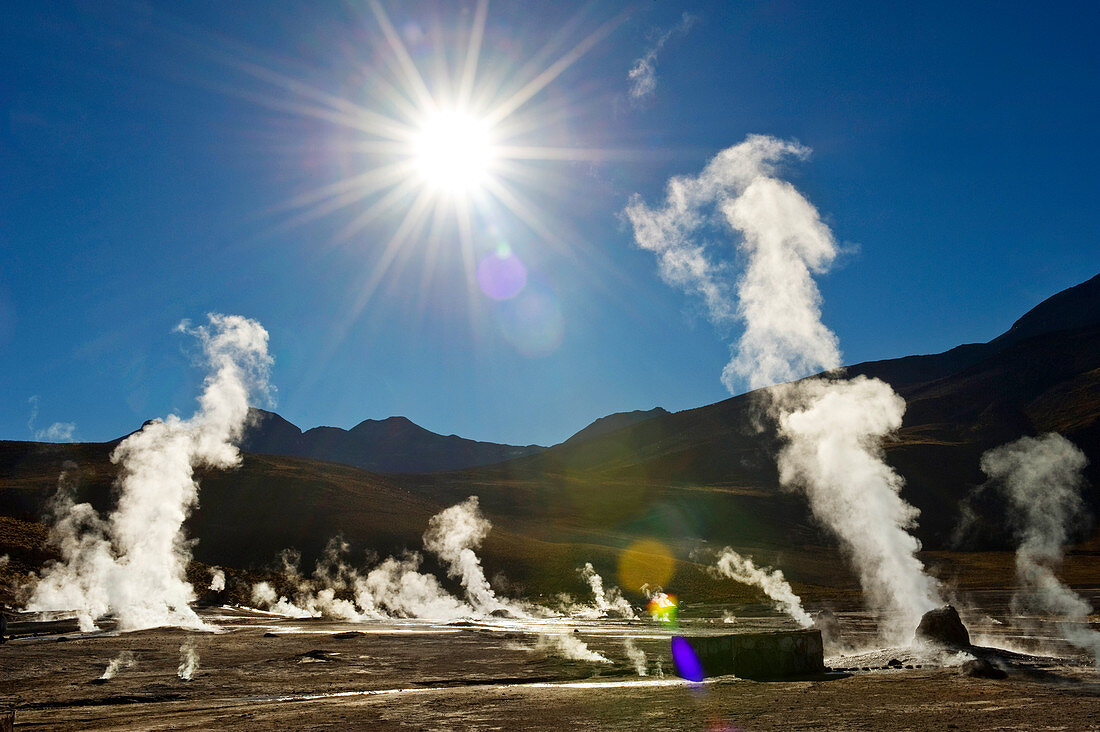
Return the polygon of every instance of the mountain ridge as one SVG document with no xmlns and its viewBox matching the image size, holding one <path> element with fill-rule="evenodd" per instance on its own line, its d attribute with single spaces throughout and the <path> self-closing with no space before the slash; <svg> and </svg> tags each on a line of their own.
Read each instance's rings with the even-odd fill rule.
<svg viewBox="0 0 1100 732">
<path fill-rule="evenodd" d="M 496 463 L 539 452 L 545 448 L 537 445 L 519 446 L 477 441 L 453 435 L 439 435 L 420 426 L 403 416 L 392 416 L 382 420 L 366 419 L 349 429 L 321 425 L 304 431 L 276 413 L 252 407 L 250 411 L 249 422 L 241 441 L 241 449 L 246 452 L 318 459 L 347 465 L 378 473 L 419 473 L 461 469 Z"/>
<path fill-rule="evenodd" d="M 382 475 L 315 459 L 246 453 L 237 471 L 201 470 L 202 502 L 189 523 L 188 535 L 197 539 L 195 558 L 214 565 L 249 567 L 271 560 L 288 546 L 299 550 L 307 564 L 321 554 L 328 539 L 340 532 L 354 547 L 383 553 L 419 548 L 425 520 L 432 512 L 475 495 L 494 528 L 480 555 L 488 572 L 507 571 L 508 578 L 541 593 L 568 589 L 582 563 L 591 560 L 601 574 L 614 578 L 617 556 L 634 541 L 659 541 L 679 563 L 670 587 L 696 593 L 717 592 L 694 556 L 708 547 L 728 545 L 781 568 L 801 591 L 821 587 L 855 587 L 835 538 L 815 521 L 803 496 L 779 486 L 775 457 L 781 443 L 752 392 L 688 410 L 660 413 L 610 429 L 508 461 L 431 473 Z M 998 339 L 936 354 L 852 365 L 847 373 L 885 377 L 908 402 L 902 428 L 882 445 L 887 462 L 903 477 L 902 497 L 921 512 L 914 533 L 946 582 L 1012 581 L 1008 508 L 999 491 L 980 490 L 986 479 L 979 466 L 983 451 L 1024 435 L 1060 431 L 1088 455 L 1086 506 L 1100 514 L 1100 306 L 1097 277 L 1031 309 Z M 79 492 L 101 510 L 110 506 L 117 467 L 107 460 L 110 444 L 47 444 L 0 441 L 0 548 L 22 572 L 34 567 L 44 539 L 27 539 L 24 546 L 7 543 L 4 520 L 26 536 L 45 536 L 46 511 L 60 472 L 73 462 L 79 465 Z M 317 435 L 340 438 L 356 429 L 415 435 L 419 429 L 405 419 L 366 420 L 351 431 L 323 427 Z M 274 413 L 269 413 L 273 436 L 294 440 L 302 431 Z M 1070 554 L 1078 582 L 1100 582 L 1100 566 L 1073 563 Z M 1084 557 L 1100 548 L 1100 534 L 1076 534 Z M 965 514 L 976 517 L 961 533 L 960 518 Z"/>
</svg>

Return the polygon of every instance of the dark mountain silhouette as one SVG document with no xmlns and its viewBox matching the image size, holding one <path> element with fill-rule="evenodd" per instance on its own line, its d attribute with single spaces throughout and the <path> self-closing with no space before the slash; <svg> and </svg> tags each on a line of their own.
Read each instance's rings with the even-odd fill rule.
<svg viewBox="0 0 1100 732">
<path fill-rule="evenodd" d="M 779 441 L 752 393 L 682 412 L 627 413 L 599 420 L 562 444 L 503 462 L 428 474 L 378 475 L 314 459 L 287 457 L 307 442 L 318 459 L 351 461 L 364 449 L 382 470 L 397 472 L 409 456 L 451 443 L 462 460 L 480 443 L 435 435 L 401 418 L 364 423 L 349 431 L 323 427 L 304 433 L 276 414 L 258 412 L 259 428 L 250 432 L 243 466 L 237 471 L 204 471 L 200 507 L 188 526 L 200 561 L 240 567 L 269 563 L 282 548 L 298 548 L 308 564 L 331 536 L 341 532 L 357 552 L 364 547 L 383 553 L 418 547 L 429 514 L 475 494 L 495 526 L 480 555 L 490 576 L 499 570 L 531 592 L 579 591 L 576 568 L 588 560 L 612 582 L 621 551 L 638 538 L 662 542 L 678 561 L 672 586 L 693 598 L 730 590 L 702 573 L 707 547 L 734 546 L 783 569 L 800 593 L 810 597 L 856 586 L 832 536 L 812 519 L 803 496 L 779 488 L 775 460 Z M 1058 430 L 1089 456 L 1087 504 L 1097 513 L 1100 457 L 1100 278 L 1094 278 L 1038 304 L 999 338 L 937 354 L 855 364 L 846 371 L 885 379 L 908 401 L 901 432 L 885 444 L 886 459 L 906 480 L 902 495 L 921 511 L 917 533 L 936 572 L 958 587 L 996 587 L 1012 583 L 1012 538 L 1000 492 L 974 490 L 985 481 L 978 464 L 983 450 L 1026 435 Z M 56 445 L 0 441 L 0 551 L 25 572 L 41 555 L 44 510 L 66 462 L 78 465 L 81 497 L 104 509 L 112 500 L 110 486 L 117 469 L 107 459 L 111 445 Z M 1062 576 L 1074 583 L 1100 583 L 1100 566 L 1091 558 L 1100 548 L 1100 537 L 1084 528 L 1075 538 L 1089 540 L 1068 558 Z M 442 458 L 431 469 L 446 469 Z"/>
<path fill-rule="evenodd" d="M 1014 323 L 1008 331 L 987 343 L 961 345 L 940 354 L 912 356 L 888 360 L 865 362 L 850 367 L 846 370 L 851 375 L 861 374 L 883 379 L 899 391 L 909 386 L 930 382 L 959 372 L 1023 340 L 1040 335 L 1084 328 L 1100 324 L 1100 274 L 1085 282 L 1057 293 L 1029 311 Z"/>
<path fill-rule="evenodd" d="M 536 453 L 545 448 L 536 445 L 516 446 L 474 441 L 453 435 L 443 436 L 424 429 L 404 417 L 396 416 L 381 420 L 366 420 L 349 430 L 333 427 L 315 427 L 304 432 L 276 413 L 253 408 L 249 425 L 240 448 L 248 452 L 310 458 L 349 465 L 380 473 L 424 473 L 465 468 L 496 463 Z"/>
<path fill-rule="evenodd" d="M 639 410 L 615 413 L 598 419 L 566 440 L 564 444 L 581 442 L 655 417 L 669 415 L 668 411 L 659 407 L 647 411 Z"/>
<path fill-rule="evenodd" d="M 887 459 L 906 479 L 905 497 L 922 511 L 918 535 L 928 548 L 947 548 L 958 538 L 959 506 L 984 479 L 979 467 L 980 454 L 989 448 L 1028 435 L 1057 430 L 1083 449 L 1091 461 L 1086 476 L 1094 486 L 1100 483 L 1100 276 L 1053 296 L 1020 318 L 1007 333 L 987 343 L 962 346 L 940 354 L 863 363 L 847 368 L 848 375 L 876 376 L 890 383 L 907 401 L 907 409 L 898 438 L 885 444 Z M 707 519 L 721 536 L 722 523 L 739 514 L 768 515 L 768 520 L 800 521 L 800 511 L 779 488 L 774 459 L 780 442 L 751 392 L 700 408 L 664 415 L 577 443 L 569 441 L 537 455 L 482 470 L 512 481 L 540 480 L 539 476 L 586 477 L 614 483 L 672 483 L 684 486 L 753 486 L 769 492 L 768 509 L 738 496 L 722 502 Z M 1004 520 L 1004 508 L 991 490 L 965 542 L 974 547 L 1007 547 L 1012 541 Z M 1100 506 L 1094 490 L 1087 498 L 1094 510 Z"/>
</svg>

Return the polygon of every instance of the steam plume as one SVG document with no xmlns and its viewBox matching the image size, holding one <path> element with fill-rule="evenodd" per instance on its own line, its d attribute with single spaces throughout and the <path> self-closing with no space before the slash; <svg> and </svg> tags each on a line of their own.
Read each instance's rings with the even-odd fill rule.
<svg viewBox="0 0 1100 732">
<path fill-rule="evenodd" d="M 603 579 L 595 570 L 591 562 L 586 562 L 583 568 L 578 570 L 582 577 L 589 585 L 592 591 L 594 600 L 594 609 L 599 616 L 615 613 L 626 619 L 635 619 L 635 614 L 631 605 L 622 595 L 618 587 L 604 588 Z"/>
<path fill-rule="evenodd" d="M 794 592 L 781 571 L 757 567 L 751 558 L 743 557 L 731 548 L 727 546 L 720 554 L 713 569 L 716 573 L 742 583 L 758 587 L 775 602 L 777 607 L 794 619 L 801 627 L 806 628 L 813 626 L 813 620 L 803 609 L 800 597 Z"/>
<path fill-rule="evenodd" d="M 189 639 L 182 644 L 180 648 L 180 661 L 177 671 L 177 675 L 181 680 L 190 681 L 193 677 L 199 667 L 199 656 L 192 641 Z"/>
<path fill-rule="evenodd" d="M 189 606 L 195 594 L 184 574 L 191 555 L 189 543 L 183 533 L 183 523 L 198 502 L 198 486 L 193 477 L 194 467 L 231 468 L 241 461 L 235 443 L 241 436 L 248 414 L 249 394 L 265 389 L 271 360 L 267 352 L 268 334 L 258 322 L 243 317 L 210 314 L 208 325 L 193 327 L 185 320 L 177 329 L 198 338 L 209 370 L 196 414 L 185 421 L 174 415 L 152 422 L 120 443 L 110 457 L 119 467 L 117 508 L 103 521 L 89 504 L 74 504 L 66 492 L 55 501 L 55 522 L 50 538 L 59 548 L 63 559 L 46 568 L 28 604 L 28 609 L 76 609 L 83 629 L 91 629 L 96 618 L 114 611 L 122 631 L 169 625 L 199 627 L 203 625 Z"/>
<path fill-rule="evenodd" d="M 133 655 L 130 651 L 122 651 L 120 654 L 109 662 L 102 675 L 98 678 L 102 681 L 106 681 L 115 677 L 121 670 L 131 668 L 135 666 L 136 662 Z"/>
<path fill-rule="evenodd" d="M 225 574 L 223 570 L 214 566 L 213 568 L 210 568 L 211 580 L 210 584 L 208 588 L 211 591 L 220 592 L 225 590 Z"/>
<path fill-rule="evenodd" d="M 914 526 L 919 512 L 899 495 L 904 480 L 884 462 L 881 440 L 900 427 L 905 403 L 885 382 L 860 376 L 849 381 L 817 379 L 803 381 L 789 386 L 778 402 L 780 433 L 787 441 L 778 458 L 781 483 L 804 489 L 814 513 L 836 533 L 853 562 L 869 605 L 879 613 L 884 637 L 892 642 L 907 643 L 924 613 L 942 604 L 935 581 L 927 575 L 916 554 L 922 545 L 908 530 Z"/>
<path fill-rule="evenodd" d="M 356 621 L 389 616 L 446 619 L 487 615 L 500 610 L 516 616 L 527 616 L 526 611 L 517 603 L 500 598 L 491 589 L 475 550 L 491 529 L 491 524 L 479 511 L 477 497 L 474 496 L 433 516 L 423 537 L 425 549 L 434 553 L 446 564 L 450 576 L 459 580 L 465 592 L 466 602 L 451 595 L 433 575 L 420 572 L 421 554 L 413 552 L 398 558 L 388 557 L 364 574 L 343 560 L 349 546 L 339 538 L 331 540 L 311 579 L 303 578 L 298 570 L 296 553 L 283 552 L 284 578 L 296 589 L 291 597 L 278 596 L 271 584 L 264 582 L 253 585 L 252 600 L 257 606 L 296 617 L 324 616 Z"/>
<path fill-rule="evenodd" d="M 603 663 L 611 663 L 611 661 L 603 655 L 588 648 L 587 644 L 572 633 L 562 634 L 539 634 L 536 643 L 535 649 L 547 654 L 558 655 L 568 660 L 585 661 Z"/>
<path fill-rule="evenodd" d="M 1036 438 L 1026 437 L 987 451 L 981 458 L 981 469 L 992 479 L 1002 484 L 1015 512 L 1012 517 L 1020 542 L 1016 557 L 1016 572 L 1020 585 L 1013 600 L 1014 606 L 1026 610 L 1054 613 L 1062 619 L 1061 628 L 1067 641 L 1088 651 L 1100 662 L 1100 633 L 1088 629 L 1088 617 L 1092 609 L 1089 603 L 1060 581 L 1056 574 L 1062 563 L 1070 530 L 1083 512 L 1081 491 L 1084 484 L 1083 471 L 1088 462 L 1084 453 L 1065 437 L 1055 433 L 1049 433 Z"/>
<path fill-rule="evenodd" d="M 500 609 L 506 609 L 514 612 L 516 608 L 506 607 L 496 596 L 484 574 L 479 558 L 475 552 L 491 528 L 491 523 L 480 514 L 477 496 L 470 496 L 466 501 L 448 508 L 431 518 L 423 539 L 424 548 L 434 553 L 447 564 L 449 576 L 459 579 L 465 591 L 467 599 L 476 612 L 487 613 Z"/>
<path fill-rule="evenodd" d="M 624 211 L 639 246 L 657 254 L 660 274 L 668 283 L 703 297 L 712 320 L 720 322 L 741 318 L 746 328 L 723 373 L 723 382 L 732 393 L 737 390 L 737 377 L 746 378 L 754 389 L 841 365 L 836 336 L 820 322 L 820 297 L 811 273 L 825 271 L 836 255 L 835 241 L 811 204 L 789 184 L 773 177 L 778 164 L 786 158 L 805 158 L 811 151 L 799 144 L 753 134 L 744 141 L 717 154 L 697 177 L 675 176 L 668 181 L 665 205 L 651 209 L 635 194 Z M 745 271 L 737 282 L 736 299 L 725 282 L 727 267 L 717 263 L 705 244 L 693 238 L 694 233 L 710 221 L 704 209 L 715 206 L 725 224 L 743 235 L 738 245 L 747 261 Z"/>
<path fill-rule="evenodd" d="M 637 675 L 643 677 L 647 676 L 647 661 L 645 652 L 640 649 L 636 646 L 631 638 L 626 638 L 624 641 L 624 650 L 628 658 L 635 669 Z"/>
<path fill-rule="evenodd" d="M 838 252 L 834 237 L 815 209 L 791 184 L 776 177 L 776 166 L 786 158 L 805 158 L 810 150 L 795 143 L 757 135 L 717 154 L 697 177 L 674 177 L 668 181 L 665 205 L 652 209 L 634 195 L 625 211 L 639 245 L 657 254 L 661 274 L 669 283 L 702 296 L 714 322 L 740 318 L 745 328 L 721 377 L 732 394 L 742 381 L 755 389 L 838 368 L 842 362 L 837 338 L 821 321 L 821 297 L 812 275 L 827 271 Z M 814 514 L 837 534 L 858 572 L 868 600 L 884 621 L 883 632 L 890 640 L 907 641 L 922 614 L 940 603 L 936 587 L 915 555 L 921 546 L 910 533 L 918 512 L 898 495 L 903 481 L 882 460 L 881 440 L 900 427 L 904 403 L 885 382 L 860 377 L 851 381 L 819 378 L 773 387 L 762 395 L 785 443 L 778 457 L 781 483 L 804 490 Z M 715 221 L 733 233 L 744 265 L 733 299 L 723 278 L 726 268 L 695 237 L 696 230 Z M 707 215 L 712 206 L 719 216 Z"/>
</svg>

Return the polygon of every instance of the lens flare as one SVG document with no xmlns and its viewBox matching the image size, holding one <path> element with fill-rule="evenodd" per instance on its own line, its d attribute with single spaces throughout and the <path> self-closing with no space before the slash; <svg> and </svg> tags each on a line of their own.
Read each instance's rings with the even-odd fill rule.
<svg viewBox="0 0 1100 732">
<path fill-rule="evenodd" d="M 652 587 L 663 587 L 668 585 L 674 574 L 675 568 L 675 561 L 669 549 L 662 542 L 652 539 L 643 539 L 630 544 L 620 555 L 618 565 L 618 573 L 619 585 L 627 590 L 637 591 L 645 585 Z"/>
<path fill-rule="evenodd" d="M 488 255 L 479 263 L 476 276 L 480 288 L 484 294 L 495 300 L 505 300 L 513 298 L 523 289 L 527 282 L 527 271 L 520 259 L 507 247 L 500 247 L 494 252 Z"/>
<path fill-rule="evenodd" d="M 674 636 L 671 640 L 671 651 L 674 667 L 674 672 L 680 677 L 693 682 L 702 682 L 705 678 L 705 672 L 702 664 L 694 650 L 684 637 Z"/>
<path fill-rule="evenodd" d="M 657 592 L 650 600 L 647 606 L 647 610 L 653 620 L 660 622 L 670 627 L 678 627 L 678 607 L 676 595 L 671 595 L 661 592 Z"/>
<path fill-rule="evenodd" d="M 551 293 L 541 288 L 527 287 L 519 296 L 507 301 L 507 305 L 499 313 L 499 323 L 503 337 L 520 353 L 529 358 L 540 358 L 552 354 L 561 344 L 564 334 L 564 318 L 556 297 Z"/>
</svg>

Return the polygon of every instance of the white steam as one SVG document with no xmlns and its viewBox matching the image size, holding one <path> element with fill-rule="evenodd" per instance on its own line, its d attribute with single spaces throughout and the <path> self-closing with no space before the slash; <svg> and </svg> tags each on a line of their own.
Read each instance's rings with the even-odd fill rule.
<svg viewBox="0 0 1100 732">
<path fill-rule="evenodd" d="M 732 358 L 723 371 L 723 381 L 731 392 L 737 391 L 736 376 L 746 377 L 752 389 L 839 367 L 840 356 L 835 335 L 820 323 L 820 295 L 810 273 L 825 271 L 837 253 L 831 231 L 821 221 L 815 209 L 790 184 L 773 178 L 776 166 L 786 157 L 805 158 L 810 149 L 794 143 L 754 134 L 740 144 L 719 152 L 697 177 L 675 176 L 668 181 L 664 206 L 650 209 L 636 194 L 625 209 L 638 245 L 657 254 L 660 274 L 670 284 L 703 297 L 712 320 L 719 322 L 741 318 L 746 327 Z M 725 267 L 717 264 L 697 230 L 713 222 L 706 210 L 714 207 L 722 223 L 741 234 L 739 247 L 746 261 L 745 271 L 737 283 L 736 299 L 729 290 Z"/>
<path fill-rule="evenodd" d="M 119 655 L 110 661 L 104 671 L 99 680 L 106 681 L 115 677 L 121 670 L 133 668 L 136 664 L 133 654 L 129 651 L 122 651 Z"/>
<path fill-rule="evenodd" d="M 905 403 L 885 382 L 860 376 L 849 381 L 814 379 L 783 387 L 776 401 L 781 435 L 787 440 L 778 457 L 781 484 L 800 487 L 807 495 L 814 514 L 835 532 L 853 562 L 869 605 L 879 613 L 884 637 L 891 642 L 908 643 L 923 613 L 943 604 L 936 585 L 916 555 L 922 545 L 908 530 L 915 526 L 919 512 L 899 495 L 904 480 L 885 463 L 881 441 L 900 427 Z"/>
<path fill-rule="evenodd" d="M 202 627 L 202 622 L 188 605 L 196 596 L 184 573 L 191 556 L 190 544 L 183 532 L 183 523 L 198 502 L 198 486 L 193 475 L 195 467 L 232 468 L 241 461 L 235 444 L 245 427 L 250 395 L 265 389 L 271 360 L 267 352 L 268 334 L 258 322 L 243 317 L 211 314 L 207 325 L 192 328 L 185 320 L 178 329 L 199 339 L 209 371 L 198 411 L 187 421 L 174 415 L 152 422 L 120 443 L 110 457 L 119 467 L 117 507 L 104 521 L 89 504 L 74 504 L 63 486 L 53 506 L 55 519 L 50 540 L 57 545 L 63 558 L 45 569 L 32 594 L 28 610 L 76 610 L 83 630 L 93 628 L 95 619 L 113 611 L 122 631 L 169 625 Z"/>
<path fill-rule="evenodd" d="M 786 580 L 781 570 L 757 567 L 752 560 L 739 554 L 730 547 L 726 547 L 721 552 L 712 571 L 722 576 L 728 577 L 744 584 L 758 587 L 770 598 L 774 601 L 777 607 L 788 615 L 804 629 L 813 626 L 813 620 L 803 608 L 800 597 L 794 593 L 790 585 Z"/>
<path fill-rule="evenodd" d="M 647 661 L 645 652 L 640 649 L 636 646 L 631 638 L 626 638 L 623 643 L 625 652 L 630 662 L 634 667 L 637 675 L 643 677 L 647 676 Z"/>
<path fill-rule="evenodd" d="M 490 587 L 475 551 L 491 528 L 491 523 L 480 514 L 476 496 L 434 515 L 424 536 L 425 549 L 436 554 L 464 589 L 465 602 L 449 593 L 435 576 L 420 571 L 422 556 L 414 551 L 398 558 L 389 557 L 368 570 L 360 571 L 346 562 L 347 544 L 339 539 L 332 540 L 310 578 L 302 578 L 297 566 L 298 558 L 295 553 L 283 552 L 284 580 L 294 588 L 290 596 L 279 595 L 269 583 L 261 582 L 252 587 L 252 601 L 256 606 L 295 617 L 329 617 L 352 621 L 361 621 L 386 617 L 423 618 L 439 620 L 486 616 L 496 612 L 525 617 L 527 613 L 518 603 L 498 597 Z"/>
<path fill-rule="evenodd" d="M 595 570 L 591 562 L 586 562 L 584 566 L 578 571 L 583 579 L 588 583 L 593 595 L 593 603 L 591 607 L 596 618 L 613 614 L 625 619 L 634 619 L 636 616 L 633 608 L 627 600 L 623 597 L 619 588 L 613 587 L 605 589 L 603 579 Z M 583 608 L 574 607 L 572 614 L 583 613 Z"/>
<path fill-rule="evenodd" d="M 733 394 L 742 382 L 755 389 L 838 368 L 842 364 L 837 338 L 821 321 L 821 296 L 812 276 L 826 271 L 838 253 L 836 241 L 814 207 L 790 184 L 776 177 L 776 166 L 785 158 L 805 158 L 810 150 L 795 143 L 757 135 L 717 154 L 697 177 L 674 177 L 668 181 L 665 205 L 651 209 L 636 195 L 624 210 L 640 246 L 657 254 L 661 274 L 667 282 L 703 297 L 713 321 L 741 319 L 745 328 L 721 377 Z M 941 604 L 936 587 L 915 556 L 921 545 L 910 533 L 918 512 L 899 496 L 903 480 L 883 462 L 881 440 L 899 428 L 905 404 L 884 381 L 862 378 L 849 381 L 820 378 L 775 386 L 763 396 L 785 442 L 778 459 L 782 484 L 804 490 L 816 517 L 836 532 L 859 574 L 869 603 L 883 622 L 883 633 L 889 640 L 906 642 L 924 612 Z M 724 265 L 717 264 L 696 231 L 714 225 L 723 226 L 735 238 L 744 269 L 736 284 L 736 300 L 729 294 Z"/>
<path fill-rule="evenodd" d="M 214 592 L 220 592 L 225 590 L 226 582 L 224 571 L 222 569 L 215 567 L 210 568 L 211 580 L 208 589 Z"/>
<path fill-rule="evenodd" d="M 180 654 L 180 661 L 177 670 L 177 676 L 182 680 L 187 681 L 191 681 L 199 667 L 199 656 L 192 641 L 189 639 L 182 644 L 179 650 Z"/>
<path fill-rule="evenodd" d="M 588 648 L 587 644 L 574 633 L 564 633 L 562 634 L 539 634 L 535 646 L 535 650 L 548 655 L 556 655 L 569 660 L 603 663 L 611 663 L 610 659 Z"/>
<path fill-rule="evenodd" d="M 1100 663 L 1100 633 L 1088 628 L 1088 617 L 1092 609 L 1088 602 L 1059 580 L 1056 573 L 1062 564 L 1070 530 L 1083 512 L 1081 493 L 1084 483 L 1083 471 L 1088 462 L 1084 453 L 1065 437 L 1055 433 L 1049 433 L 1036 438 L 1026 437 L 988 451 L 981 457 L 981 469 L 992 479 L 1002 484 L 1014 511 L 1012 517 L 1020 542 L 1016 557 L 1016 574 L 1020 585 L 1012 602 L 1018 609 L 1054 614 L 1060 618 L 1060 626 L 1066 641 L 1089 651 Z"/>
<path fill-rule="evenodd" d="M 54 422 L 48 428 L 40 430 L 35 428 L 35 424 L 39 411 L 39 395 L 33 395 L 27 400 L 31 407 L 30 415 L 27 423 L 27 427 L 36 442 L 73 442 L 76 427 L 75 423 L 67 422 Z"/>
<path fill-rule="evenodd" d="M 449 576 L 458 579 L 465 591 L 466 598 L 476 613 L 483 614 L 498 610 L 515 611 L 515 608 L 508 607 L 497 598 L 488 581 L 475 551 L 490 531 L 491 523 L 480 514 L 477 496 L 471 496 L 465 501 L 448 508 L 431 518 L 423 539 L 424 548 L 438 556 L 440 560 L 447 564 Z"/>
</svg>

